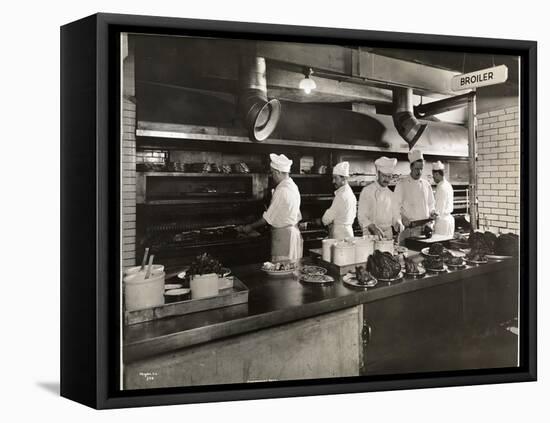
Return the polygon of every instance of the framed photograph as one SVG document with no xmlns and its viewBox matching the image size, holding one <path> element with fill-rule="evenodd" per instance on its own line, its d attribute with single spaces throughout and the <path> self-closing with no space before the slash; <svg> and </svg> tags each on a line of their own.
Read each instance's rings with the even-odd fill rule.
<svg viewBox="0 0 550 423">
<path fill-rule="evenodd" d="M 123 15 L 97 14 L 61 27 L 61 395 L 95 408 L 109 408 L 509 382 L 536 381 L 536 42 Z"/>
</svg>

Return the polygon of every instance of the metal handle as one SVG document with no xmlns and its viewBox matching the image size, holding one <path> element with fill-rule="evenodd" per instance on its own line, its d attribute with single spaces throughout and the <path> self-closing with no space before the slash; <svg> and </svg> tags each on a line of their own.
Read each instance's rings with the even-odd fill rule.
<svg viewBox="0 0 550 423">
<path fill-rule="evenodd" d="M 362 336 L 362 341 L 364 345 L 368 344 L 370 342 L 372 335 L 372 328 L 368 323 L 367 321 L 363 321 Z"/>
</svg>

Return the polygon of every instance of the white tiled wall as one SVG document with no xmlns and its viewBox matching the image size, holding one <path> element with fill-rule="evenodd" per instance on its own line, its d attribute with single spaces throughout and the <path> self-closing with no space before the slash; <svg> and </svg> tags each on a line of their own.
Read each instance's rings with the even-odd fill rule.
<svg viewBox="0 0 550 423">
<path fill-rule="evenodd" d="M 519 123 L 518 107 L 511 107 L 478 114 L 478 175 L 478 194 L 480 227 L 495 232 L 510 232 L 519 234 L 520 158 Z"/>
</svg>

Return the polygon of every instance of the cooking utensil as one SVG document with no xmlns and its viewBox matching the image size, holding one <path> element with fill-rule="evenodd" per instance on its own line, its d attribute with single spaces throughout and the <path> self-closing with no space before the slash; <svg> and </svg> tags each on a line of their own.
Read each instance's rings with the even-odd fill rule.
<svg viewBox="0 0 550 423">
<path fill-rule="evenodd" d="M 145 279 L 149 279 L 150 275 L 151 275 L 151 271 L 154 258 L 154 255 L 152 255 L 149 257 L 149 261 L 146 274 L 145 277 Z"/>
<path fill-rule="evenodd" d="M 147 260 L 149 252 L 149 247 L 148 247 L 146 248 L 145 249 L 144 255 L 143 257 L 141 266 L 140 271 L 143 271 L 147 262 Z"/>
</svg>

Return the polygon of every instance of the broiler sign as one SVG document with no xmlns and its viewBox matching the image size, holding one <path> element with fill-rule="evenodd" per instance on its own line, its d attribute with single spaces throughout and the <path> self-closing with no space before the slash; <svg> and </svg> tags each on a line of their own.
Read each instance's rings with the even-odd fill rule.
<svg viewBox="0 0 550 423">
<path fill-rule="evenodd" d="M 460 91 L 485 86 L 503 83 L 508 79 L 508 69 L 506 65 L 500 65 L 495 67 L 480 70 L 465 74 L 454 76 L 451 81 L 451 87 L 453 91 Z"/>
</svg>

